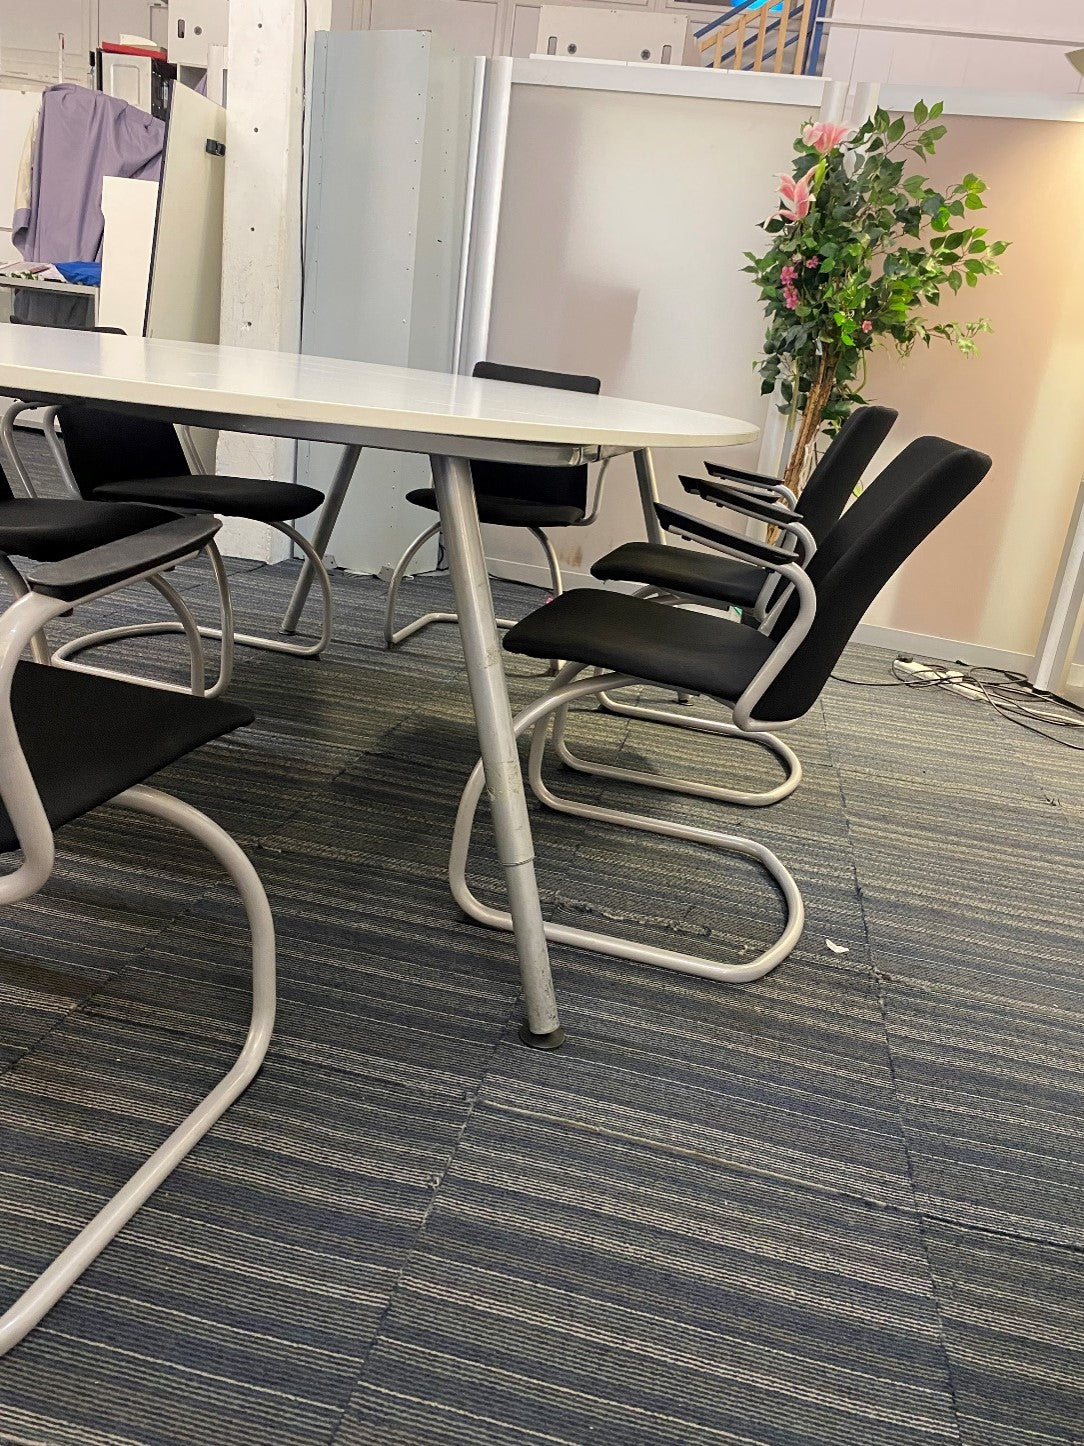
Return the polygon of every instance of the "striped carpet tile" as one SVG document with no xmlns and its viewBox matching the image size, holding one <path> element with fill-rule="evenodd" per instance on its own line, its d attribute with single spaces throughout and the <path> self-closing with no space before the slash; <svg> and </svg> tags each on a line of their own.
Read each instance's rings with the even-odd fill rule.
<svg viewBox="0 0 1084 1446">
<path fill-rule="evenodd" d="M 824 1195 L 689 1154 L 486 1106 L 477 1110 L 410 1259 L 335 1443 L 453 1440 L 472 1443 L 600 1440 L 608 1443 L 748 1441 L 854 1443 L 957 1440 L 934 1300 L 913 1216 Z"/>
<path fill-rule="evenodd" d="M 793 867 L 808 900 L 808 929 L 793 957 L 766 980 L 736 989 L 560 947 L 552 951 L 570 1045 L 558 1055 L 530 1054 L 515 1043 L 517 977 L 509 938 L 464 922 L 448 897 L 444 867 L 456 794 L 476 754 L 457 634 L 436 627 L 390 655 L 379 644 L 382 585 L 336 575 L 336 639 L 320 664 L 240 650 L 234 694 L 259 712 L 257 726 L 170 769 L 163 780 L 242 835 L 268 885 L 280 933 L 283 1008 L 262 1077 L 27 1343 L 0 1365 L 0 1442 L 72 1446 L 313 1446 L 442 1442 L 813 1442 L 1027 1446 L 1084 1439 L 1080 1226 L 1079 873 L 1084 774 L 1078 758 L 943 693 L 835 684 L 792 736 L 808 777 L 781 807 L 753 812 L 549 770 L 562 792 L 764 839 Z M 0 915 L 0 1294 L 9 1300 L 229 1062 L 245 1025 L 247 941 L 235 898 L 197 849 L 160 824 L 101 812 L 63 832 L 59 874 L 36 900 Z M 780 921 L 774 888 L 756 869 L 707 850 L 551 817 L 535 809 L 544 900 L 555 916 L 726 956 L 762 947 Z M 737 784 L 778 776 L 758 750 L 582 711 L 572 733 L 583 754 Z M 244 625 L 273 634 L 298 568 L 232 568 Z M 64 628 L 160 615 L 154 597 L 134 594 Z M 183 652 L 165 638 L 116 652 L 177 674 Z M 885 681 L 886 655 L 856 647 L 840 662 L 842 675 Z M 445 577 L 407 587 L 402 616 L 448 602 Z M 536 663 L 512 659 L 507 670 L 517 705 L 545 686 Z M 484 824 L 472 866 L 487 897 L 499 882 Z M 214 600 L 205 570 L 185 566 L 177 578 L 210 617 Z M 501 584 L 499 611 L 525 612 L 539 594 Z"/>
</svg>

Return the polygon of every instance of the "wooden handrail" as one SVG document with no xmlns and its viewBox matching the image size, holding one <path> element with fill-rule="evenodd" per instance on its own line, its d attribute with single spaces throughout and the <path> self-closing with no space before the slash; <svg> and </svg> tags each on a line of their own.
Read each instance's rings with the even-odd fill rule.
<svg viewBox="0 0 1084 1446">
<path fill-rule="evenodd" d="M 776 14 L 770 0 L 759 8 L 752 63 L 752 71 L 771 70 L 778 74 L 783 72 L 786 48 L 793 43 L 795 47 L 791 73 L 801 74 L 811 19 L 816 8 L 816 0 L 778 0 L 779 8 Z M 743 69 L 751 12 L 745 9 L 698 41 L 699 54 L 712 53 L 710 63 L 711 68 L 723 68 L 728 62 L 731 69 Z M 769 49 L 768 38 L 775 31 L 774 49 Z M 790 34 L 792 22 L 797 22 L 798 29 Z"/>
</svg>

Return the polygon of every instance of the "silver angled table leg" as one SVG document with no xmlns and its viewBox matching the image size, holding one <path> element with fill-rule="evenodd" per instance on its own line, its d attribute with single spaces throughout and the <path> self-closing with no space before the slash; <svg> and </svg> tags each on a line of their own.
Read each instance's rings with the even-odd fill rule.
<svg viewBox="0 0 1084 1446">
<path fill-rule="evenodd" d="M 437 501 L 442 522 L 480 747 L 500 862 L 504 873 L 526 1007 L 526 1020 L 519 1034 L 526 1044 L 553 1049 L 563 1043 L 534 868 L 533 844 L 507 689 L 469 462 L 463 458 L 431 457 Z"/>
<path fill-rule="evenodd" d="M 346 445 L 316 522 L 311 540 L 313 551 L 322 558 L 325 554 L 335 525 L 342 508 L 362 450 L 359 445 Z M 315 570 L 311 560 L 306 557 L 280 626 L 280 631 L 287 634 L 295 632 L 312 584 Z"/>
<path fill-rule="evenodd" d="M 659 521 L 656 511 L 656 505 L 659 500 L 652 455 L 649 449 L 639 449 L 633 455 L 636 475 L 648 542 L 656 544 L 665 544 L 667 540 Z"/>
</svg>

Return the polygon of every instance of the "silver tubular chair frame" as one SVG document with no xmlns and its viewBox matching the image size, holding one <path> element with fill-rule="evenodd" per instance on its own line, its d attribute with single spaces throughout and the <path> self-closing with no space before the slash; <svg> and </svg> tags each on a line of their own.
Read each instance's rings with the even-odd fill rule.
<svg viewBox="0 0 1084 1446">
<path fill-rule="evenodd" d="M 26 497 L 32 498 L 36 495 L 28 472 L 16 445 L 14 435 L 14 421 L 22 412 L 36 410 L 36 404 L 15 400 L 0 414 L 0 445 L 20 487 Z M 51 409 L 54 418 L 56 408 Z M 50 424 L 47 416 L 46 427 Z"/>
<path fill-rule="evenodd" d="M 513 726 L 517 738 L 532 730 L 528 768 L 529 783 L 536 797 L 546 806 L 560 813 L 687 841 L 751 858 L 765 869 L 782 894 L 786 912 L 785 928 L 773 944 L 753 959 L 730 964 L 593 931 L 546 921 L 543 929 L 548 940 L 720 982 L 741 983 L 761 978 L 780 964 L 798 943 L 804 924 L 804 903 L 794 878 L 771 849 L 744 837 L 566 799 L 554 794 L 541 776 L 549 719 L 579 699 L 652 681 L 624 674 L 605 673 L 584 678 L 576 676 L 591 665 L 573 661 L 564 666 L 547 693 L 516 715 Z M 816 613 L 816 594 L 802 567 L 792 563 L 771 565 L 799 593 L 799 615 L 732 708 L 735 722 L 740 731 L 768 736 L 770 726 L 754 719 L 755 706 L 806 636 Z M 454 899 L 468 917 L 495 929 L 512 930 L 510 913 L 485 904 L 474 894 L 466 878 L 474 820 L 486 781 L 480 761 L 471 773 L 459 802 L 449 860 L 449 883 Z M 790 725 L 775 723 L 772 729 Z"/>
<path fill-rule="evenodd" d="M 174 691 L 189 692 L 196 696 L 205 696 L 205 659 L 198 626 L 193 615 L 181 595 L 162 576 L 149 576 L 144 580 L 166 600 L 178 615 L 177 627 L 185 633 L 190 652 L 190 684 L 188 688 L 165 682 L 105 669 L 82 667 L 78 669 L 123 681 L 135 682 Z M 43 629 L 30 640 L 31 653 L 35 662 L 48 665 L 76 667 L 60 658 L 60 652 L 53 652 Z M 0 553 L 0 578 L 8 584 L 17 599 L 31 591 L 22 575 L 6 555 Z"/>
<path fill-rule="evenodd" d="M 165 597 L 178 615 L 176 621 L 166 620 L 101 629 L 70 640 L 52 653 L 52 665 L 103 676 L 145 683 L 170 690 L 190 691 L 196 695 L 214 698 L 222 694 L 232 681 L 234 657 L 233 604 L 224 565 L 217 546 L 212 542 L 205 548 L 216 582 L 223 627 L 214 629 L 197 624 L 188 606 L 173 587 L 160 578 L 147 578 L 148 582 Z M 190 689 L 166 682 L 135 677 L 73 660 L 81 653 L 99 646 L 140 637 L 182 633 L 186 635 L 190 647 L 192 683 Z M 206 686 L 204 649 L 201 640 L 206 637 L 221 640 L 219 670 L 215 681 L 210 687 Z"/>
<path fill-rule="evenodd" d="M 772 788 L 752 791 L 626 769 L 587 760 L 573 753 L 565 739 L 569 708 L 561 708 L 556 715 L 552 732 L 555 751 L 561 762 L 572 771 L 739 806 L 758 808 L 772 806 L 794 793 L 803 778 L 801 762 L 793 748 L 770 732 L 752 733 L 726 721 L 695 714 L 679 714 L 667 709 L 623 702 L 604 691 L 598 695 L 600 710 L 619 716 L 708 735 L 755 743 L 773 755 L 784 768 L 784 778 Z M 790 589 L 771 568 L 757 603 L 762 631 L 771 624 Z M 697 596 L 672 593 L 649 585 L 638 590 L 635 597 L 655 597 L 672 605 L 708 607 L 726 611 L 728 605 Z M 779 524 L 792 538 L 801 567 L 807 566 L 817 547 L 807 529 L 799 523 Z M 765 566 L 733 546 L 697 537 L 696 541 L 722 554 L 754 566 Z M 762 601 L 776 590 L 781 594 L 766 619 L 761 608 Z M 738 502 L 734 510 L 743 511 Z"/>
<path fill-rule="evenodd" d="M 437 623 L 458 624 L 458 616 L 455 612 L 435 611 L 424 614 L 396 631 L 394 622 L 399 590 L 411 561 L 418 551 L 442 529 L 439 518 L 415 538 L 397 564 L 388 583 L 383 626 L 384 645 L 390 650 L 397 648 L 411 636 Z M 560 596 L 564 590 L 561 569 L 551 542 L 542 529 L 531 527 L 523 530 L 528 531 L 538 540 L 546 555 L 553 595 Z M 496 618 L 497 628 L 504 630 L 515 625 L 516 619 Z"/>
<path fill-rule="evenodd" d="M 228 685 L 232 676 L 232 649 L 238 645 L 305 658 L 318 658 L 330 643 L 333 620 L 333 602 L 329 575 L 321 557 L 306 537 L 286 522 L 264 521 L 264 525 L 284 534 L 302 554 L 315 575 L 321 592 L 322 610 L 320 631 L 316 641 L 310 644 L 300 644 L 259 635 L 236 632 L 233 625 L 233 609 L 225 570 L 221 565 L 214 567 L 220 607 L 221 627 L 199 626 L 200 638 L 223 642 L 219 679 L 205 692 L 208 697 L 218 696 Z M 111 629 L 68 642 L 56 656 L 62 663 L 87 649 L 136 636 L 159 635 L 183 631 L 181 623 L 169 621 L 161 624 L 144 624 L 133 630 Z M 49 407 L 44 414 L 46 443 L 68 491 L 74 498 L 83 498 L 56 430 L 55 422 L 59 407 Z M 217 549 L 207 551 L 221 562 Z M 174 506 L 170 510 L 182 512 L 186 509 Z"/>
<path fill-rule="evenodd" d="M 138 682 L 170 690 L 190 692 L 197 696 L 216 696 L 228 686 L 232 675 L 232 647 L 224 651 L 220 676 L 209 691 L 205 681 L 205 658 L 200 629 L 191 611 L 179 593 L 162 576 L 152 575 L 145 579 L 168 603 L 176 615 L 176 622 L 105 630 L 65 645 L 55 653 L 51 651 L 43 629 L 29 643 L 36 662 L 72 667 L 117 680 Z M 121 638 L 163 632 L 183 632 L 189 644 L 190 658 L 190 682 L 188 688 L 112 670 L 70 663 L 69 656 L 87 647 Z M 15 400 L 0 416 L 0 443 L 20 485 L 28 498 L 33 499 L 37 496 L 14 439 L 14 421 L 21 412 L 35 409 L 35 404 Z M 56 449 L 55 424 L 58 406 L 44 408 L 43 423 L 46 441 L 58 465 L 65 488 L 73 501 L 84 501 L 64 457 L 59 456 Z M 22 576 L 6 555 L 0 554 L 0 577 L 19 598 L 29 591 Z M 217 548 L 212 541 L 206 548 L 217 577 L 226 578 Z M 226 612 L 232 617 L 232 609 L 227 592 Z"/>
<path fill-rule="evenodd" d="M 425 614 L 396 630 L 394 624 L 399 589 L 413 558 L 422 546 L 441 531 L 439 518 L 416 537 L 403 554 L 389 579 L 383 626 L 383 636 L 386 647 L 390 650 L 399 646 L 413 635 L 436 623 L 458 624 L 458 616 L 453 612 L 435 611 Z M 562 570 L 551 540 L 541 527 L 529 527 L 516 529 L 531 532 L 546 555 L 552 596 L 561 596 L 564 591 Z M 596 520 L 601 503 L 606 472 L 611 459 L 606 458 L 599 467 L 587 513 L 580 521 L 569 526 L 578 528 L 588 526 Z M 505 630 L 515 625 L 515 620 L 497 618 L 497 629 Z"/>
<path fill-rule="evenodd" d="M 49 1311 L 255 1078 L 265 1056 L 273 1029 L 276 1005 L 276 956 L 273 917 L 259 876 L 241 847 L 221 827 L 193 807 L 142 783 L 119 794 L 109 803 L 170 822 L 203 844 L 221 865 L 237 889 L 249 923 L 252 947 L 252 988 L 250 1017 L 244 1045 L 227 1073 L 48 1266 L 0 1316 L 0 1358 L 18 1344 Z M 0 793 L 22 848 L 23 862 L 0 880 L 0 904 L 22 901 L 40 890 L 52 873 L 55 855 L 52 831 L 21 747 L 11 710 L 10 690 L 18 658 L 28 642 L 71 605 L 29 591 L 0 617 Z M 131 578 L 77 600 L 84 603 L 137 579 Z M 158 569 L 143 574 L 148 580 Z"/>
</svg>

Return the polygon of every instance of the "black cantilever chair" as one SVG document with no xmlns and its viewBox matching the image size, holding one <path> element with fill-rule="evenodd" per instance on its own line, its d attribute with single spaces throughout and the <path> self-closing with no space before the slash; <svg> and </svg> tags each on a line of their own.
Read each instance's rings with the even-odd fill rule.
<svg viewBox="0 0 1084 1446">
<path fill-rule="evenodd" d="M 275 1014 L 275 951 L 273 919 L 260 879 L 241 847 L 213 821 L 182 801 L 145 785 L 156 771 L 207 743 L 253 721 L 251 712 L 236 704 L 20 661 L 25 645 L 51 620 L 72 607 L 195 555 L 213 536 L 219 524 L 211 517 L 182 517 L 58 563 L 39 567 L 28 576 L 28 591 L 0 616 L 0 850 L 22 850 L 22 861 L 0 879 L 0 904 L 28 899 L 47 883 L 54 865 L 54 830 L 106 803 L 155 817 L 185 830 L 209 850 L 238 889 L 252 934 L 252 1014 L 245 1043 L 231 1069 L 73 1240 L 0 1317 L 0 1357 L 32 1329 L 253 1080 L 268 1048 Z"/>
<path fill-rule="evenodd" d="M 801 935 L 804 913 L 798 886 L 778 858 L 761 844 L 745 838 L 560 798 L 544 783 L 541 771 L 549 720 L 578 699 L 645 683 L 706 694 L 731 706 L 736 727 L 750 735 L 791 725 L 813 707 L 842 651 L 870 603 L 911 552 L 976 487 L 992 465 L 988 456 L 933 436 L 911 442 L 841 518 L 804 569 L 783 549 L 727 533 L 732 555 L 771 569 L 789 589 L 777 618 L 758 630 L 721 616 L 594 589 L 577 589 L 532 613 L 504 636 L 506 650 L 536 658 L 570 658 L 547 694 L 521 712 L 515 722 L 517 737 L 533 728 L 528 775 L 537 798 L 558 812 L 688 840 L 757 859 L 780 888 L 788 918 L 781 937 L 754 960 L 725 964 L 565 925 L 546 924 L 548 939 L 718 980 L 741 981 L 762 977 L 786 957 Z M 469 916 L 497 928 L 510 929 L 510 914 L 481 903 L 465 879 L 471 832 L 484 781 L 481 764 L 475 767 L 459 804 L 449 869 L 454 897 Z M 577 677 L 587 669 L 605 669 L 601 676 Z"/>
<path fill-rule="evenodd" d="M 23 575 L 11 560 L 13 556 L 37 562 L 59 562 L 96 547 L 129 537 L 177 518 L 177 514 L 157 506 L 15 496 L 4 469 L 0 463 L 0 577 L 18 598 L 29 591 Z M 191 691 L 200 692 L 203 686 L 203 661 L 195 621 L 182 598 L 164 578 L 153 574 L 147 580 L 173 608 L 192 646 Z M 39 663 L 50 662 L 50 649 L 43 631 L 31 639 L 32 654 Z"/>
<path fill-rule="evenodd" d="M 705 464 L 716 480 L 682 476 L 684 491 L 737 513 L 776 526 L 795 548 L 797 558 L 805 564 L 838 521 L 854 490 L 897 418 L 897 411 L 880 405 L 857 408 L 844 423 L 815 468 L 797 502 L 781 481 L 721 464 Z M 598 560 L 590 570 L 599 580 L 642 583 L 639 596 L 660 597 L 672 602 L 741 609 L 743 617 L 759 625 L 780 595 L 780 577 L 770 568 L 728 555 L 657 543 L 627 543 Z M 779 802 L 797 788 L 803 775 L 800 759 L 786 742 L 768 733 L 751 739 L 776 757 L 785 770 L 783 779 L 772 787 L 754 791 L 614 767 L 592 762 L 573 752 L 565 736 L 567 715 L 562 714 L 554 725 L 554 748 L 563 765 L 576 771 L 745 806 L 763 807 Z M 723 720 L 621 701 L 603 693 L 599 701 L 606 711 L 643 721 L 678 727 L 717 737 L 748 737 Z M 661 504 L 656 508 L 663 529 L 712 548 L 718 531 L 707 521 L 698 522 Z"/>
<path fill-rule="evenodd" d="M 473 460 L 471 465 L 480 518 L 485 523 L 523 529 L 536 538 L 546 555 L 554 597 L 563 593 L 562 573 L 553 546 L 543 529 L 588 526 L 595 518 L 601 498 L 602 471 L 598 478 L 592 500 L 588 501 L 588 466 L 534 466 Z M 398 562 L 389 582 L 384 621 L 385 646 L 394 648 L 419 631 L 437 622 L 457 622 L 454 612 L 430 612 L 396 630 L 394 624 L 398 592 L 413 557 L 441 529 L 439 518 L 415 538 Z M 471 375 L 482 379 L 598 394 L 602 385 L 598 378 L 511 366 L 492 362 L 478 362 Z M 433 512 L 437 511 L 435 489 L 425 488 L 408 492 L 407 501 Z M 499 628 L 513 627 L 513 620 L 497 619 Z"/>
<path fill-rule="evenodd" d="M 330 582 L 323 562 L 309 543 L 289 522 L 314 512 L 323 502 L 323 494 L 311 487 L 268 479 L 254 479 L 192 472 L 174 426 L 169 422 L 126 414 L 80 401 L 49 410 L 60 424 L 62 447 L 52 425 L 46 425 L 45 435 L 69 491 L 99 504 L 140 503 L 259 521 L 286 535 L 312 563 L 322 592 L 323 614 L 319 636 L 311 645 L 234 632 L 228 586 L 216 549 L 208 550 L 220 596 L 222 628 L 200 627 L 200 637 L 223 640 L 223 661 L 218 681 L 206 692 L 217 696 L 229 682 L 233 643 L 304 657 L 317 657 L 326 647 L 331 635 L 332 605 Z M 56 655 L 62 662 L 91 647 L 136 635 L 178 631 L 181 624 L 171 621 L 111 629 L 68 642 Z"/>
<path fill-rule="evenodd" d="M 797 501 L 779 481 L 712 462 L 708 472 L 730 484 L 722 486 L 699 478 L 681 478 L 685 490 L 718 505 L 740 510 L 766 501 L 785 502 L 810 535 L 814 545 L 818 547 L 841 516 L 860 479 L 899 416 L 895 409 L 868 405 L 853 410 L 823 454 Z M 591 566 L 593 575 L 602 580 L 633 582 L 710 602 L 752 610 L 758 622 L 763 618 L 777 581 L 770 569 L 731 559 L 652 543 L 627 543 L 611 552 Z M 759 511 L 754 516 L 786 525 L 786 513 L 766 517 Z"/>
</svg>

